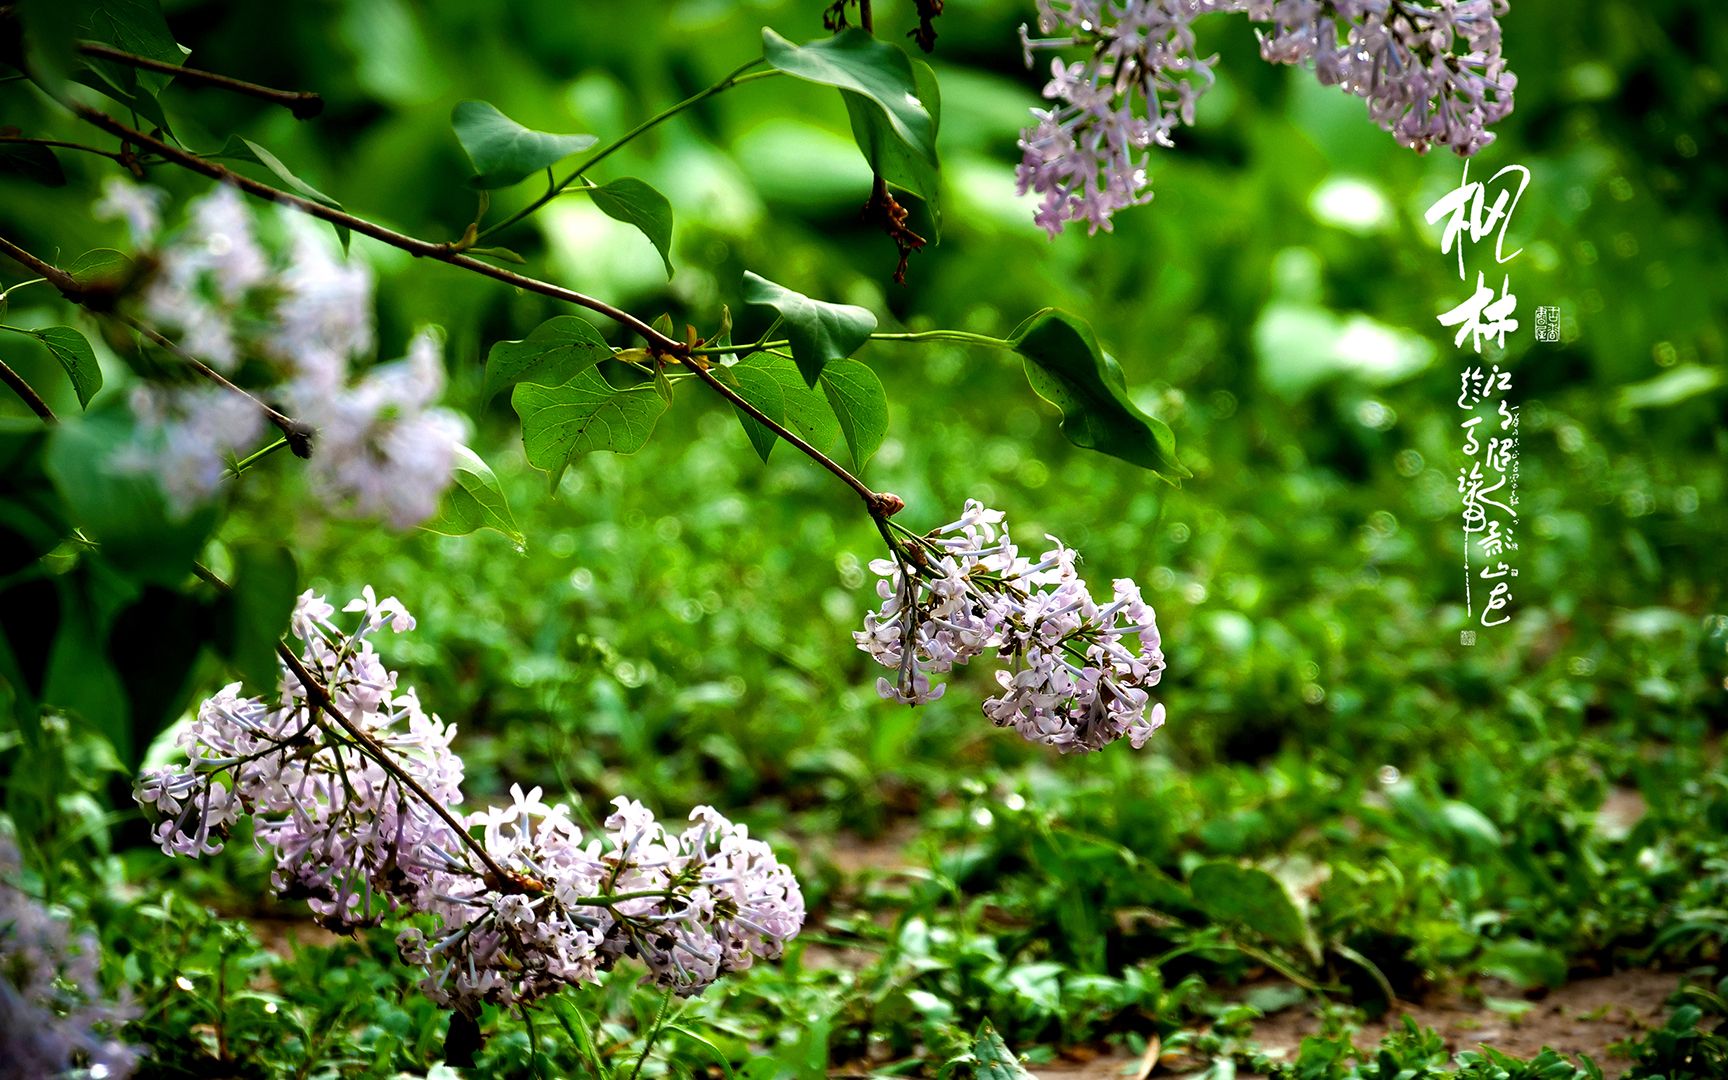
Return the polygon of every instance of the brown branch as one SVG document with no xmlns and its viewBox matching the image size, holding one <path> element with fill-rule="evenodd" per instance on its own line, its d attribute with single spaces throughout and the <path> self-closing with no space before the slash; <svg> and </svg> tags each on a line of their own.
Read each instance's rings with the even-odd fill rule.
<svg viewBox="0 0 1728 1080">
<path fill-rule="evenodd" d="M 707 385 L 743 412 L 822 466 L 854 490 L 864 502 L 867 510 L 880 524 L 904 508 L 904 501 L 890 493 L 875 491 L 831 458 L 767 415 L 712 374 L 703 363 L 694 360 L 688 367 Z"/>
<path fill-rule="evenodd" d="M 0 360 L 0 380 L 6 383 L 41 419 L 50 424 L 56 423 L 57 418 L 47 404 L 27 382 L 2 360 Z"/>
<path fill-rule="evenodd" d="M 29 137 L 20 135 L 0 134 L 0 143 L 22 144 L 80 151 L 105 157 L 122 164 L 127 162 L 122 154 L 82 144 L 67 141 Z"/>
<path fill-rule="evenodd" d="M 645 339 L 657 352 L 680 357 L 687 355 L 689 346 L 657 331 L 638 318 L 596 298 L 486 263 L 463 253 L 452 243 L 437 244 L 395 231 L 353 215 L 266 185 L 129 127 L 98 110 L 75 103 L 69 106 L 80 118 L 109 133 L 160 156 L 168 162 L 234 186 L 255 197 L 283 205 L 424 258 L 433 258 L 521 289 L 592 310 L 616 322 Z"/>
<path fill-rule="evenodd" d="M 85 55 L 121 63 L 132 67 L 164 74 L 189 82 L 202 84 L 230 92 L 263 100 L 289 109 L 297 119 L 307 119 L 320 115 L 324 106 L 323 99 L 317 93 L 284 91 L 211 72 L 170 63 L 131 53 L 101 43 L 79 42 L 78 50 Z"/>
<path fill-rule="evenodd" d="M 276 647 L 278 657 L 305 689 L 309 706 L 326 714 L 373 759 L 405 788 L 428 805 L 453 831 L 461 842 L 475 853 L 487 872 L 489 886 L 502 891 L 520 886 L 521 878 L 502 867 L 440 801 L 436 799 L 397 763 L 387 749 L 334 705 L 327 687 L 312 673 L 286 644 L 279 641 Z M 220 579 L 206 571 L 206 579 L 218 583 Z"/>
<path fill-rule="evenodd" d="M 245 397 L 258 407 L 268 420 L 280 430 L 293 453 L 304 460 L 312 454 L 312 429 L 307 425 L 284 414 L 237 385 L 152 327 L 131 316 L 117 313 L 114 317 L 153 343 L 174 355 L 202 376 L 223 388 Z"/>
<path fill-rule="evenodd" d="M 347 228 L 420 257 L 433 258 L 525 290 L 593 310 L 630 329 L 648 342 L 650 352 L 660 358 L 690 359 L 694 343 L 671 338 L 631 315 L 595 298 L 485 263 L 463 254 L 450 244 L 434 244 L 384 227 L 342 211 L 276 189 L 127 127 L 98 110 L 75 104 L 71 106 L 80 117 L 111 134 L 156 153 L 170 163 L 235 186 L 249 194 Z M 708 372 L 699 360 L 689 365 L 706 385 L 850 486 L 860 497 L 886 537 L 886 520 L 904 508 L 904 501 L 892 494 L 875 492 L 843 467 L 749 403 Z M 58 278 L 38 270 L 66 292 L 62 278 L 76 290 L 77 283 L 57 270 Z"/>
</svg>

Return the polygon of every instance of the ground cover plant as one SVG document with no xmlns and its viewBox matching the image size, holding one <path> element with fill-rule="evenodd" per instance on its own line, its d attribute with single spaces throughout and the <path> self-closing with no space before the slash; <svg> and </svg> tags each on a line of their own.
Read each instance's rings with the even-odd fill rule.
<svg viewBox="0 0 1728 1080">
<path fill-rule="evenodd" d="M 616 5 L 339 3 L 291 16 L 253 5 L 83 2 L 0 6 L 0 522 L 0 1062 L 19 1076 L 889 1076 L 1678 1077 L 1728 1074 L 1728 793 L 1718 743 L 1728 704 L 1728 618 L 1724 612 L 1721 81 L 1728 22 L 1705 3 L 1602 5 L 1217 0 Z M 1516 379 L 1519 492 L 1513 617 L 1495 626 L 1460 581 L 1460 380 L 1494 363 Z M 1518 166 L 1529 184 L 1462 227 L 1431 207 Z M 1453 334 L 1466 269 L 1508 280 Z"/>
</svg>

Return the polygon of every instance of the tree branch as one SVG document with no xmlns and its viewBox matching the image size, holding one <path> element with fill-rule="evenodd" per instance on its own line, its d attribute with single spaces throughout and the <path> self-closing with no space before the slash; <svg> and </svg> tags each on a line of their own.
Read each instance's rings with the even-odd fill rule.
<svg viewBox="0 0 1728 1080">
<path fill-rule="evenodd" d="M 53 424 L 58 419 L 46 403 L 29 384 L 8 365 L 0 359 L 0 381 L 4 382 L 46 423 Z"/>
<path fill-rule="evenodd" d="M 278 641 L 276 648 L 278 656 L 306 691 L 309 706 L 327 715 L 373 759 L 404 787 L 425 803 L 449 826 L 464 845 L 474 852 L 485 869 L 491 886 L 503 892 L 520 883 L 519 876 L 512 874 L 499 864 L 442 803 L 428 792 L 394 760 L 387 749 L 335 706 L 326 687 L 285 643 Z M 205 580 L 221 581 L 211 573 Z"/>
<path fill-rule="evenodd" d="M 174 64 L 131 53 L 101 43 L 79 42 L 78 49 L 84 55 L 121 63 L 132 67 L 164 74 L 193 83 L 199 83 L 230 92 L 263 100 L 289 109 L 297 119 L 309 119 L 320 114 L 324 106 L 323 99 L 317 93 L 283 91 L 208 71 Z"/>
<path fill-rule="evenodd" d="M 645 339 L 655 351 L 681 357 L 687 354 L 688 346 L 653 329 L 645 322 L 599 299 L 486 263 L 465 254 L 451 243 L 438 244 L 400 233 L 364 219 L 266 185 L 138 131 L 93 108 L 72 102 L 68 107 L 88 123 L 154 153 L 173 164 L 236 187 L 249 194 L 346 228 L 420 257 L 442 261 L 522 289 L 592 310 L 614 321 Z"/>
<path fill-rule="evenodd" d="M 881 524 L 905 507 L 902 499 L 890 493 L 876 492 L 834 460 L 767 415 L 716 377 L 701 362 L 693 362 L 687 366 L 707 385 L 742 411 L 797 449 L 814 460 L 854 490 L 861 498 L 871 516 Z"/>
</svg>

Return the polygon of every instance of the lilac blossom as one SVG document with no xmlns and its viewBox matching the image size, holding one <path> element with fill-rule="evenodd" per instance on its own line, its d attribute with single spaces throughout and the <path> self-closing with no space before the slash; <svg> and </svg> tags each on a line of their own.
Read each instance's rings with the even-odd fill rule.
<svg viewBox="0 0 1728 1080">
<path fill-rule="evenodd" d="M 804 922 L 804 901 L 795 878 L 766 845 L 707 806 L 696 808 L 685 831 L 672 834 L 638 803 L 620 797 L 600 834 L 585 839 L 567 805 L 546 803 L 541 790 L 513 787 L 511 803 L 458 817 L 464 764 L 450 748 L 456 730 L 427 712 L 379 657 L 370 640 L 379 631 L 410 632 L 415 620 L 395 597 L 381 598 L 368 586 L 338 614 L 333 605 L 310 591 L 302 595 L 290 619 L 290 633 L 300 644 L 300 660 L 338 712 L 396 767 L 389 770 L 349 732 L 328 727 L 314 696 L 286 664 L 271 698 L 243 696 L 237 683 L 206 700 L 180 740 L 188 761 L 141 776 L 136 797 L 156 816 L 155 836 L 167 854 L 197 857 L 216 853 L 235 824 L 249 816 L 256 840 L 276 860 L 272 882 L 278 894 L 307 900 L 321 924 L 343 931 L 377 923 L 393 913 L 412 920 L 396 939 L 404 959 L 428 969 L 422 987 L 434 1001 L 473 1015 L 484 1002 L 507 1005 L 533 1001 L 565 986 L 591 981 L 622 957 L 640 958 L 655 981 L 682 994 L 698 993 L 721 975 L 778 955 Z"/>
<path fill-rule="evenodd" d="M 459 414 L 436 406 L 446 383 L 438 335 L 428 330 L 415 335 L 403 360 L 366 367 L 364 360 L 376 350 L 372 274 L 364 263 L 339 257 L 328 237 L 285 209 L 260 222 L 234 189 L 220 186 L 189 204 L 184 224 L 167 231 L 160 224 L 161 192 L 124 182 L 111 186 L 98 206 L 99 215 L 125 220 L 136 241 L 149 247 L 148 272 L 137 296 L 142 315 L 187 352 L 245 381 L 251 390 L 314 429 L 311 471 L 314 493 L 333 513 L 384 520 L 402 530 L 432 518 L 452 480 L 458 449 L 467 433 Z M 124 470 L 155 475 L 176 512 L 183 514 L 216 494 L 235 459 L 254 447 L 262 431 L 258 406 L 240 395 L 151 385 L 133 395 L 141 431 L 120 457 Z"/>
<path fill-rule="evenodd" d="M 1211 13 L 1242 14 L 1256 24 L 1264 61 L 1309 66 L 1323 85 L 1335 85 L 1366 101 L 1370 118 L 1418 153 L 1438 144 L 1471 156 L 1494 139 L 1488 127 L 1512 111 L 1516 77 L 1505 68 L 1498 17 L 1507 11 L 1507 0 L 1109 0 L 1037 0 L 1039 38 L 1020 28 L 1027 65 L 1032 67 L 1035 50 L 1066 50 L 1078 59 L 1054 58 L 1043 95 L 1053 106 L 1032 111 L 1036 123 L 1021 134 L 1018 191 L 1042 196 L 1034 220 L 1054 237 L 1070 222 L 1085 222 L 1090 232 L 1110 229 L 1114 212 L 1150 200 L 1150 147 L 1172 147 L 1175 128 L 1194 124 L 1196 103 L 1213 82 L 1216 56 L 1197 56 L 1193 21 Z"/>
<path fill-rule="evenodd" d="M 93 934 L 73 935 L 64 919 L 51 912 L 24 891 L 19 880 L 21 866 L 17 849 L 10 835 L 0 831 L 0 1060 L 8 1075 L 32 1080 L 73 1074 L 113 1080 L 131 1075 L 138 1062 L 138 1052 L 117 1038 L 122 1026 L 138 1013 L 132 1006 L 105 1002 L 98 973 L 100 947 Z"/>
<path fill-rule="evenodd" d="M 908 543 L 893 559 L 873 561 L 882 607 L 866 615 L 864 629 L 853 635 L 859 647 L 898 675 L 877 681 L 881 696 L 915 705 L 938 698 L 945 688 L 930 679 L 991 651 L 1004 665 L 994 673 L 1001 692 L 985 701 L 983 711 L 996 725 L 1014 728 L 1022 737 L 1067 752 L 1096 750 L 1125 736 L 1138 749 L 1164 721 L 1164 707 L 1150 702 L 1149 690 L 1159 683 L 1165 664 L 1154 612 L 1131 579 L 1116 579 L 1109 603 L 1098 605 L 1075 569 L 1077 554 L 1054 539 L 1036 563 L 1020 556 L 1000 513 L 970 499 L 961 518 Z"/>
</svg>

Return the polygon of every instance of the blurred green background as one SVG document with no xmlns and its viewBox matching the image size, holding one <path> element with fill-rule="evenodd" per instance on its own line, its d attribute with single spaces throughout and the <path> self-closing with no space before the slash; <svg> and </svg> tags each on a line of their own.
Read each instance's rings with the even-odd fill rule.
<svg viewBox="0 0 1728 1080">
<path fill-rule="evenodd" d="M 1047 240 L 1013 190 L 1016 138 L 1043 80 L 1022 67 L 1016 27 L 1035 18 L 1030 4 L 952 0 L 938 24 L 945 230 L 894 286 L 892 244 L 857 221 L 870 181 L 835 94 L 782 79 L 731 89 L 609 158 L 597 178 L 643 177 L 668 195 L 676 213 L 673 279 L 645 238 L 570 197 L 503 237 L 538 275 L 711 335 L 729 304 L 745 338 L 761 325 L 739 300 L 743 270 L 880 313 L 884 330 L 950 327 L 1003 336 L 1033 310 L 1056 304 L 1089 319 L 1142 407 L 1170 424 L 1193 477 L 1180 488 L 1066 443 L 1007 353 L 878 343 L 863 354 L 890 391 L 890 436 L 864 479 L 907 500 L 907 525 L 938 526 L 971 497 L 1006 510 L 1024 546 L 1048 531 L 1081 550 L 1088 580 L 1135 577 L 1157 608 L 1167 654 L 1167 726 L 1147 749 L 1057 759 L 991 727 L 978 713 L 988 674 L 962 673 L 943 700 L 915 711 L 877 700 L 874 667 L 849 638 L 875 600 L 866 566 L 881 543 L 851 494 L 782 446 L 763 467 L 725 406 L 688 387 L 639 455 L 582 459 L 553 494 L 525 463 L 508 401 L 479 399 L 485 349 L 561 312 L 549 302 L 357 239 L 354 250 L 378 269 L 385 355 L 427 321 L 448 331 L 452 403 L 473 415 L 477 447 L 507 484 L 526 550 L 495 534 L 403 536 L 299 515 L 292 459 L 244 486 L 223 535 L 291 536 L 308 584 L 346 596 L 365 582 L 405 600 L 421 629 L 394 649 L 427 703 L 459 726 L 475 793 L 540 782 L 596 805 L 624 791 L 673 816 L 704 801 L 778 838 L 810 882 L 814 924 L 842 926 L 857 899 L 829 857 L 883 834 L 930 853 L 934 873 L 956 889 L 883 901 L 900 930 L 855 926 L 900 948 L 907 911 L 1006 909 L 1017 952 L 1118 981 L 1147 959 L 1113 916 L 1161 894 L 1120 867 L 1053 865 L 1012 828 L 980 841 L 966 822 L 1018 811 L 1123 848 L 1174 882 L 1204 858 L 1336 862 L 1310 913 L 1321 933 L 1370 955 L 1406 994 L 1434 979 L 1509 971 L 1505 939 L 1545 950 L 1538 985 L 1639 957 L 1725 869 L 1700 823 L 1728 815 L 1715 740 L 1728 716 L 1723 641 L 1704 619 L 1725 606 L 1724 477 L 1728 19 L 1711 0 L 1593 4 L 1516 0 L 1503 23 L 1518 105 L 1471 175 L 1519 162 L 1533 174 L 1507 235 L 1521 327 L 1503 352 L 1522 411 L 1521 539 L 1512 623 L 1463 648 L 1456 383 L 1467 360 L 1434 319 L 1468 293 L 1422 212 L 1461 178 L 1458 158 L 1410 154 L 1366 119 L 1361 102 L 1260 60 L 1242 19 L 1204 21 L 1201 49 L 1223 55 L 1195 127 L 1153 158 L 1155 202 L 1117 216 L 1114 233 Z M 169 92 L 182 139 L 198 150 L 243 132 L 356 213 L 433 240 L 457 238 L 476 208 L 448 117 L 454 102 L 481 97 L 532 128 L 613 136 L 757 55 L 763 25 L 801 41 L 822 35 L 820 3 L 354 3 L 167 5 L 195 65 L 325 96 L 326 114 L 310 123 L 201 89 Z M 86 210 L 105 161 L 65 157 L 73 185 L 53 192 L 0 181 L 0 221 L 29 248 L 70 253 L 121 239 Z M 993 1010 L 1028 1041 L 1092 1036 L 1117 1014 L 1101 1004 L 1022 1016 L 964 979 L 945 990 L 962 1017 Z M 1641 792 L 1644 834 L 1600 836 L 1590 817 L 1613 788 Z M 823 1037 L 836 1061 L 889 1021 L 835 1004 Z M 8 359 L 75 412 L 50 360 L 9 345 Z M 4 123 L 70 133 L 49 107 L 11 93 Z M 911 3 L 878 3 L 878 34 L 896 39 L 916 22 Z M 1685 960 L 1716 956 L 1722 918 L 1679 943 Z M 1561 308 L 1562 341 L 1534 342 L 1535 306 Z M 13 322 L 50 310 L 35 289 L 13 298 Z M 494 198 L 495 217 L 539 193 L 533 180 Z M 1042 885 L 1053 874 L 1086 899 L 1077 913 Z M 1480 869 L 1474 893 L 1446 876 L 1463 860 Z M 150 179 L 188 196 L 200 187 L 161 168 Z M 1243 963 L 1218 961 L 1205 978 L 1238 977 Z M 1462 828 L 1461 804 L 1488 830 Z"/>
</svg>

